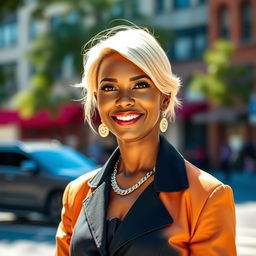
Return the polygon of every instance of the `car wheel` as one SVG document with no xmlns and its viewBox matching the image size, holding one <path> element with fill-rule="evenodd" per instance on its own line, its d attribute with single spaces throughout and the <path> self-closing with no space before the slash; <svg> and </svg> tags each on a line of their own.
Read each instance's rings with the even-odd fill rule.
<svg viewBox="0 0 256 256">
<path fill-rule="evenodd" d="M 55 192 L 50 196 L 47 207 L 47 212 L 50 219 L 53 223 L 57 224 L 61 221 L 60 220 L 62 205 L 62 197 L 63 193 L 61 192 Z"/>
</svg>

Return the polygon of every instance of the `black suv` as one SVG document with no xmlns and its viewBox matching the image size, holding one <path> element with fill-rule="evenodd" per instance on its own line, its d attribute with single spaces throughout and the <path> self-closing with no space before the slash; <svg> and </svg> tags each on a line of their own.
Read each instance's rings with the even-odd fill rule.
<svg viewBox="0 0 256 256">
<path fill-rule="evenodd" d="M 25 213 L 38 212 L 42 213 L 49 217 L 53 222 L 59 222 L 60 216 L 62 195 L 65 187 L 70 181 L 87 172 L 97 167 L 96 164 L 78 152 L 55 141 L 45 142 L 25 142 L 18 141 L 10 143 L 0 143 L 0 211 L 5 211 L 12 212 L 23 217 Z"/>
</svg>

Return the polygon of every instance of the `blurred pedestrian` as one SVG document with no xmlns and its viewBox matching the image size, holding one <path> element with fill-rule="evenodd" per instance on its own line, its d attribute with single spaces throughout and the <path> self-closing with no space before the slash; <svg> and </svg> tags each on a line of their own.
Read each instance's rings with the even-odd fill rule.
<svg viewBox="0 0 256 256">
<path fill-rule="evenodd" d="M 227 183 L 231 181 L 231 170 L 232 154 L 232 150 L 228 142 L 226 142 L 222 144 L 220 148 L 220 166 L 222 171 L 223 171 L 225 179 L 225 183 L 226 181 Z"/>
<path fill-rule="evenodd" d="M 92 40 L 96 43 L 86 54 L 84 64 L 85 71 L 82 83 L 86 88 L 85 107 L 85 117 L 92 126 L 91 116 L 97 106 L 102 122 L 99 128 L 99 133 L 103 138 L 108 135 L 109 130 L 116 136 L 118 147 L 102 168 L 82 176 L 69 184 L 64 192 L 62 218 L 56 236 L 57 244 L 55 256 L 104 256 L 113 255 L 117 256 L 154 255 L 168 256 L 173 255 L 191 255 L 236 256 L 235 237 L 235 219 L 233 195 L 231 188 L 188 162 L 167 140 L 160 132 L 165 132 L 168 125 L 167 117 L 175 118 L 174 108 L 179 104 L 177 97 L 181 82 L 172 72 L 167 56 L 156 40 L 147 30 L 136 27 L 118 26 Z"/>
<path fill-rule="evenodd" d="M 255 159 L 256 159 L 256 155 L 254 146 L 252 142 L 250 141 L 246 141 L 243 146 L 242 151 L 242 155 L 244 170 L 245 173 L 250 175 L 256 172 L 255 170 L 256 166 Z"/>
<path fill-rule="evenodd" d="M 200 168 L 202 169 L 207 167 L 207 156 L 205 147 L 202 145 L 198 145 L 195 150 L 194 155 L 195 160 L 196 164 L 195 165 Z"/>
</svg>

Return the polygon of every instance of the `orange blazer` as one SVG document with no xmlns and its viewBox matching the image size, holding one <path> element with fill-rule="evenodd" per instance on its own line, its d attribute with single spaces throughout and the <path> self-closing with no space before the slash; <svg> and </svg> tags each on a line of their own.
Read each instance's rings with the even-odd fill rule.
<svg viewBox="0 0 256 256">
<path fill-rule="evenodd" d="M 62 220 L 59 225 L 56 236 L 56 256 L 122 256 L 150 255 L 169 256 L 175 255 L 208 256 L 236 256 L 235 235 L 235 213 L 232 189 L 207 173 L 199 169 L 184 159 L 168 142 L 165 138 L 161 136 L 154 180 L 142 193 L 131 208 L 118 228 L 110 244 L 106 240 L 106 216 L 108 201 L 108 192 L 110 188 L 110 176 L 114 165 L 120 154 L 118 148 L 112 155 L 105 165 L 101 168 L 86 174 L 73 181 L 66 187 L 63 198 Z"/>
</svg>

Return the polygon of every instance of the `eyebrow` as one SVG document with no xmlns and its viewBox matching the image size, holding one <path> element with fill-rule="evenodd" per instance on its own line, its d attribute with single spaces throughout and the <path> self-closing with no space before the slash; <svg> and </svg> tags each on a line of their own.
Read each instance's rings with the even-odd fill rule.
<svg viewBox="0 0 256 256">
<path fill-rule="evenodd" d="M 149 76 L 145 75 L 140 75 L 133 77 L 128 80 L 130 81 L 134 81 L 138 80 L 142 78 L 146 78 L 150 80 L 151 80 Z M 100 81 L 102 82 L 104 81 L 111 82 L 118 82 L 118 80 L 113 78 L 104 78 Z"/>
<path fill-rule="evenodd" d="M 129 81 L 133 81 L 138 80 L 142 78 L 146 78 L 150 80 L 151 80 L 149 76 L 145 75 L 140 75 L 133 77 L 129 79 Z"/>
<path fill-rule="evenodd" d="M 109 82 L 117 82 L 117 79 L 111 78 L 103 78 L 100 82 L 106 81 Z"/>
</svg>

